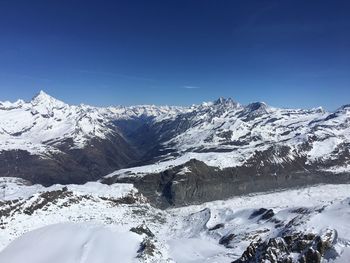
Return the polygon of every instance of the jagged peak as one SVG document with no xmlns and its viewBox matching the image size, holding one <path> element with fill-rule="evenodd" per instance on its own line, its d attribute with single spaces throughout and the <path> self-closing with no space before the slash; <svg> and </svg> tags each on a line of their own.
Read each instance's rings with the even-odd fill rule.
<svg viewBox="0 0 350 263">
<path fill-rule="evenodd" d="M 231 104 L 229 105 L 234 105 L 238 104 L 231 98 L 228 98 L 220 97 L 216 100 L 215 100 L 213 104 L 215 105 L 219 105 L 226 104 L 224 105 Z"/>
<path fill-rule="evenodd" d="M 326 111 L 322 106 L 318 106 L 320 107 L 312 108 L 310 111 L 312 112 L 319 113 L 323 114 L 327 112 Z"/>
</svg>

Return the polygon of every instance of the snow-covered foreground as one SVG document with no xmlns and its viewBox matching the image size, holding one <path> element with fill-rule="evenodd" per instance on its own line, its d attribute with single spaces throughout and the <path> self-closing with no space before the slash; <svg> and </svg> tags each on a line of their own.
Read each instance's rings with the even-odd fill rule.
<svg viewBox="0 0 350 263">
<path fill-rule="evenodd" d="M 262 193 L 254 195 L 233 198 L 229 200 L 209 202 L 202 205 L 173 209 L 169 211 L 173 218 L 172 233 L 172 240 L 168 243 L 175 259 L 179 262 L 232 262 L 232 258 L 239 258 L 253 240 L 274 238 L 281 236 L 283 229 L 275 226 L 282 222 L 289 222 L 293 220 L 297 223 L 293 227 L 294 232 L 321 234 L 327 229 L 336 229 L 340 241 L 336 248 L 341 256 L 328 262 L 350 262 L 350 185 L 321 185 L 313 187 L 269 193 Z M 258 216 L 252 217 L 253 212 L 260 211 L 261 207 L 274 212 L 271 218 L 262 219 Z M 223 246 L 219 246 L 220 239 L 230 249 L 223 250 Z M 193 211 L 201 211 L 194 215 Z M 302 210 L 307 212 L 299 214 Z M 324 209 L 321 213 L 318 209 Z"/>
<path fill-rule="evenodd" d="M 136 258 L 141 240 L 140 236 L 129 231 L 119 232 L 103 227 L 92 226 L 87 224 L 55 224 L 38 229 L 25 234 L 21 237 L 9 245 L 1 254 L 1 262 L 14 263 L 26 262 L 29 263 L 48 263 L 77 262 L 94 263 L 98 262 L 111 263 L 116 262 L 116 258 L 120 262 L 131 262 Z"/>
<path fill-rule="evenodd" d="M 37 263 L 44 262 L 77 263 L 100 262 L 230 262 L 240 259 L 236 262 L 258 262 L 264 257 L 265 262 L 274 262 L 271 258 L 293 260 L 284 262 L 297 262 L 303 258 L 322 257 L 325 262 L 350 262 L 350 185 L 322 185 L 299 189 L 237 197 L 228 200 L 211 202 L 200 205 L 164 210 L 153 208 L 132 186 L 116 184 L 111 186 L 92 183 L 81 186 L 70 185 L 66 187 L 57 185 L 45 189 L 39 186 L 28 186 L 14 179 L 2 181 L 1 185 L 6 185 L 7 194 L 1 195 L 0 262 L 16 263 L 29 262 Z M 246 257 L 241 257 L 244 252 Z"/>
</svg>

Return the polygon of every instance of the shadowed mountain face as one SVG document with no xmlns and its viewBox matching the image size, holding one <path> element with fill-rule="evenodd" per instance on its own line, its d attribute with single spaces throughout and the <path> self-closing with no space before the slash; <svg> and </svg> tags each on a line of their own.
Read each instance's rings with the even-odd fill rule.
<svg viewBox="0 0 350 263">
<path fill-rule="evenodd" d="M 126 166 L 138 158 L 138 156 L 135 152 L 123 138 L 118 135 L 110 137 L 108 140 L 92 139 L 89 142 L 84 148 L 80 149 L 69 148 L 69 142 L 65 143 L 59 146 L 60 152 L 51 155 L 50 158 L 43 158 L 40 156 L 31 154 L 23 150 L 11 150 L 0 153 L 0 174 L 3 176 L 10 176 L 19 177 L 30 181 L 33 183 L 39 183 L 47 186 L 58 183 L 63 184 L 80 184 L 89 181 L 93 181 L 97 180 L 106 174 L 112 171 Z"/>
<path fill-rule="evenodd" d="M 68 105 L 42 92 L 30 102 L 18 101 L 14 103 L 0 102 L 0 175 L 19 177 L 44 185 L 78 183 L 99 179 L 116 170 L 123 168 L 105 179 L 106 183 L 121 182 L 132 182 L 147 196 L 161 206 L 178 205 L 227 197 L 231 195 L 314 183 L 329 182 L 329 176 L 334 176 L 334 180 L 338 182 L 347 181 L 350 168 L 350 106 L 346 105 L 331 113 L 327 112 L 320 108 L 308 110 L 274 108 L 259 102 L 243 106 L 229 99 L 220 98 L 216 101 L 193 106 L 189 108 L 161 106 L 143 106 L 98 108 L 84 105 L 74 106 Z"/>
</svg>

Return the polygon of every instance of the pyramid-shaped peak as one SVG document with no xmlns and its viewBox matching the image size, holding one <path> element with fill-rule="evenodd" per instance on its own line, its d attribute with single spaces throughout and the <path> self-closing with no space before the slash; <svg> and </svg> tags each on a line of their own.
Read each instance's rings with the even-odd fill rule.
<svg viewBox="0 0 350 263">
<path fill-rule="evenodd" d="M 42 90 L 40 90 L 40 92 L 36 94 L 33 98 L 33 100 L 54 99 L 55 99 L 44 91 Z"/>
<path fill-rule="evenodd" d="M 40 91 L 37 95 L 33 97 L 32 102 L 34 104 L 44 104 L 49 105 L 56 104 L 60 106 L 62 106 L 64 103 L 61 101 L 51 96 L 42 90 L 40 90 Z"/>
</svg>

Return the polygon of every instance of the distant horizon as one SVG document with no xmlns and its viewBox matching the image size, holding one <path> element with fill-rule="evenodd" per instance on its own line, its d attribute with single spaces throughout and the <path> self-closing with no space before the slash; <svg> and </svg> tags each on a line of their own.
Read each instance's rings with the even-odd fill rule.
<svg viewBox="0 0 350 263">
<path fill-rule="evenodd" d="M 230 99 L 235 102 L 243 106 L 246 106 L 252 103 L 264 103 L 269 106 L 274 108 L 297 109 L 309 110 L 314 109 L 321 108 L 327 111 L 332 112 L 342 107 L 342 106 L 349 105 L 350 103 L 346 103 L 341 105 L 334 109 L 328 109 L 321 105 L 314 107 L 309 108 L 293 107 L 284 107 L 273 105 L 265 101 L 257 101 L 257 100 L 244 103 L 241 102 L 232 97 L 226 97 L 220 96 L 204 101 L 187 105 L 175 104 L 157 104 L 153 103 L 143 104 L 119 104 L 99 105 L 89 104 L 82 102 L 74 103 L 70 103 L 45 91 L 46 90 L 40 90 L 29 98 L 18 98 L 11 100 L 5 100 L 0 97 L 0 103 L 8 102 L 13 103 L 17 102 L 18 100 L 22 100 L 27 103 L 31 102 L 34 98 L 43 93 L 57 100 L 65 103 L 69 105 L 85 105 L 93 107 L 100 107 L 102 108 L 118 106 L 124 107 L 137 106 L 158 106 L 181 107 L 190 107 L 194 105 L 199 105 L 205 103 L 213 103 L 222 98 L 227 100 Z"/>
<path fill-rule="evenodd" d="M 230 97 L 243 104 L 255 101 L 263 101 L 275 107 L 311 109 L 321 106 L 331 111 L 349 102 L 350 92 L 350 1 L 334 0 L 322 0 L 315 2 L 299 0 L 267 0 L 235 1 L 189 0 L 167 1 L 158 0 L 140 1 L 98 1 L 90 0 L 34 1 L 18 0 L 14 1 L 0 1 L 0 33 L 2 37 L 0 44 L 0 88 L 2 100 L 14 101 L 18 98 L 29 99 L 41 89 L 69 104 L 84 104 L 100 106 L 153 104 L 158 105 L 190 105 L 212 100 L 218 97 Z"/>
</svg>

